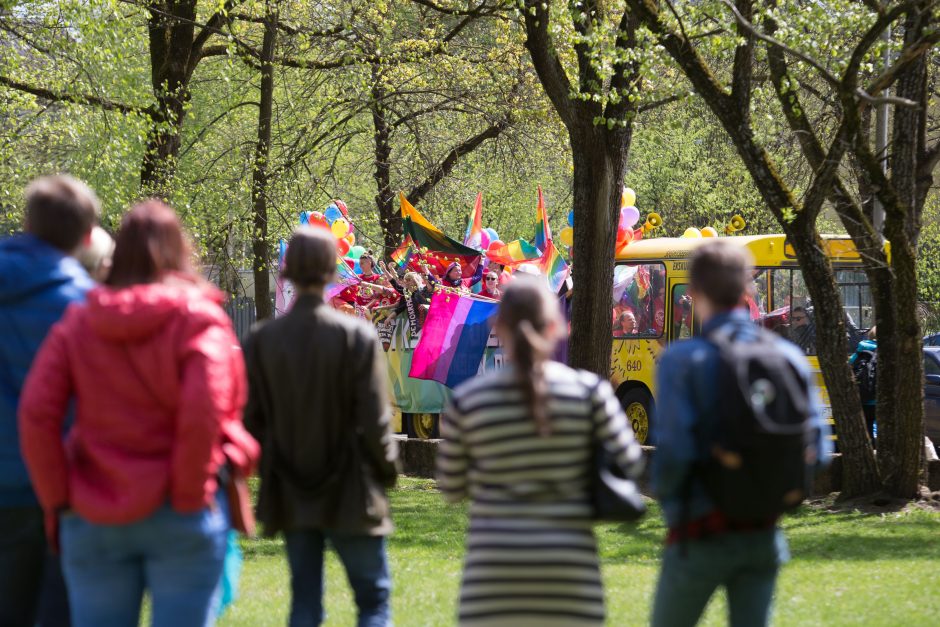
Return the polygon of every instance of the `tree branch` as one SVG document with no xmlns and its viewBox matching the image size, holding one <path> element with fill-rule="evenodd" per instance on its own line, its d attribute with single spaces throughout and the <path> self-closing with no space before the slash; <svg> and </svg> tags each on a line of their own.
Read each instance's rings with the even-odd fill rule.
<svg viewBox="0 0 940 627">
<path fill-rule="evenodd" d="M 540 0 L 525 0 L 523 11 L 526 34 L 525 45 L 530 54 L 536 71 L 548 97 L 565 125 L 569 127 L 575 123 L 574 108 L 570 98 L 571 92 L 571 83 L 558 56 L 549 28 L 549 13 L 547 3 Z"/>
<path fill-rule="evenodd" d="M 427 177 L 407 194 L 407 198 L 413 203 L 418 203 L 438 183 L 452 171 L 461 157 L 473 151 L 488 139 L 494 139 L 510 126 L 511 116 L 507 114 L 499 120 L 481 132 L 464 141 L 450 150 L 439 163 L 435 166 Z"/>
<path fill-rule="evenodd" d="M 124 114 L 149 114 L 153 110 L 149 107 L 139 107 L 118 102 L 90 94 L 71 94 L 34 86 L 17 81 L 4 76 L 0 76 L 0 84 L 14 90 L 30 94 L 41 99 L 53 102 L 66 102 L 93 106 L 110 111 L 117 111 Z"/>
</svg>

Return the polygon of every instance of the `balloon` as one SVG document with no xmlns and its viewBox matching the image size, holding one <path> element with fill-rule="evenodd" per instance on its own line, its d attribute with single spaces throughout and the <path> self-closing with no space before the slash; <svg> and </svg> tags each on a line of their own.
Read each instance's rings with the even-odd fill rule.
<svg viewBox="0 0 940 627">
<path fill-rule="evenodd" d="M 505 244 L 501 240 L 495 239 L 496 240 L 491 240 L 487 249 L 488 252 L 492 252 L 501 249 Z"/>
<path fill-rule="evenodd" d="M 345 239 L 350 245 L 351 246 L 355 245 L 356 240 L 355 236 L 351 233 L 349 233 L 342 239 Z"/>
<path fill-rule="evenodd" d="M 572 227 L 573 227 L 574 217 L 574 212 L 573 210 L 568 213 L 567 221 L 568 219 L 568 225 Z"/>
<path fill-rule="evenodd" d="M 573 228 L 569 226 L 561 230 L 559 234 L 559 238 L 564 245 L 569 247 L 573 245 Z"/>
<path fill-rule="evenodd" d="M 630 244 L 634 240 L 634 235 L 633 230 L 623 230 L 618 232 L 617 236 L 617 240 L 615 248 L 616 251 L 619 251 Z"/>
<path fill-rule="evenodd" d="M 299 224 L 302 225 L 308 224 L 310 220 L 311 212 L 307 211 L 301 211 L 299 217 Z"/>
<path fill-rule="evenodd" d="M 336 242 L 337 246 L 337 250 L 340 257 L 345 256 L 349 252 L 350 248 L 350 244 L 344 239 L 338 239 Z"/>
<path fill-rule="evenodd" d="M 362 275 L 362 270 L 358 260 L 357 260 L 353 267 L 353 272 L 358 275 Z"/>
<path fill-rule="evenodd" d="M 333 221 L 330 228 L 333 234 L 337 239 L 344 238 L 347 234 L 349 230 L 349 223 L 343 218 L 338 218 Z"/>
<path fill-rule="evenodd" d="M 708 226 L 701 229 L 701 237 L 717 237 L 718 235 L 717 230 L 712 227 Z"/>
<path fill-rule="evenodd" d="M 330 204 L 327 208 L 323 214 L 329 224 L 332 225 L 334 221 L 343 218 L 342 214 L 339 208 L 334 204 Z"/>
<path fill-rule="evenodd" d="M 635 204 L 636 200 L 636 195 L 635 191 L 630 188 L 625 188 L 622 195 L 622 206 L 631 206 Z"/>
<path fill-rule="evenodd" d="M 308 218 L 306 222 L 312 225 L 326 225 L 327 222 L 323 214 L 317 211 L 307 212 Z"/>
<path fill-rule="evenodd" d="M 495 240 L 500 240 L 499 236 L 495 230 L 488 227 L 483 229 L 484 233 L 485 231 L 489 237 L 490 242 L 493 242 Z"/>
<path fill-rule="evenodd" d="M 360 246 L 352 246 L 346 256 L 353 259 L 359 259 L 366 252 L 364 247 Z"/>
<path fill-rule="evenodd" d="M 619 227 L 620 225 L 620 230 L 631 230 L 633 227 L 639 219 L 639 212 L 637 208 L 633 206 L 626 206 L 621 209 Z"/>
<path fill-rule="evenodd" d="M 487 250 L 489 246 L 490 240 L 489 234 L 483 229 L 480 234 L 481 242 L 481 250 Z"/>
<path fill-rule="evenodd" d="M 685 231 L 681 237 L 689 239 L 696 239 L 702 237 L 702 233 L 697 228 L 693 227 L 688 227 Z"/>
</svg>

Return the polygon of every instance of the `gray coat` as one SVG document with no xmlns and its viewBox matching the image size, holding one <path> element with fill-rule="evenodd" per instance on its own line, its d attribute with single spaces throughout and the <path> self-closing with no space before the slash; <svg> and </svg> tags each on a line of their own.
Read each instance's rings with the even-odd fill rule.
<svg viewBox="0 0 940 627">
<path fill-rule="evenodd" d="M 333 310 L 318 295 L 302 294 L 285 317 L 259 324 L 246 341 L 245 354 L 249 384 L 249 398 L 245 415 L 245 424 L 262 445 L 261 480 L 258 514 L 266 535 L 290 529 L 323 529 L 352 534 L 387 535 L 392 528 L 385 488 L 393 486 L 397 476 L 397 447 L 390 430 L 390 411 L 385 358 L 374 328 L 361 321 Z"/>
</svg>

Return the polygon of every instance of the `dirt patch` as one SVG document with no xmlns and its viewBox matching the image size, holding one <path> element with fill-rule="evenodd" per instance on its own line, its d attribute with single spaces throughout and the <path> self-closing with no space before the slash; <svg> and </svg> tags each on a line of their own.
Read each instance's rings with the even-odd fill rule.
<svg viewBox="0 0 940 627">
<path fill-rule="evenodd" d="M 837 513 L 857 512 L 868 515 L 877 515 L 907 511 L 915 509 L 940 512 L 940 491 L 931 491 L 926 488 L 922 488 L 921 494 L 917 500 L 899 499 L 884 495 L 873 495 L 861 498 L 840 500 L 836 492 L 825 496 L 806 500 L 806 505 L 813 509 Z"/>
</svg>

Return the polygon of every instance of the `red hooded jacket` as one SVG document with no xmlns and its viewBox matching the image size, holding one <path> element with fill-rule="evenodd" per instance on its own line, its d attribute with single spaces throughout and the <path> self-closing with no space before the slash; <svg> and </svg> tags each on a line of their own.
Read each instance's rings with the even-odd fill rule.
<svg viewBox="0 0 940 627">
<path fill-rule="evenodd" d="M 126 524 L 146 518 L 167 501 L 179 513 L 197 512 L 213 502 L 218 468 L 223 461 L 222 432 L 241 431 L 241 412 L 246 399 L 244 361 L 230 321 L 219 305 L 221 293 L 180 279 L 165 283 L 142 284 L 120 289 L 101 287 L 89 292 L 86 305 L 72 305 L 46 338 L 25 383 L 18 414 L 22 449 L 37 494 L 46 513 L 67 507 L 96 524 Z M 61 432 L 70 398 L 75 400 L 75 421 L 64 441 Z M 257 449 L 247 453 L 256 459 Z"/>
</svg>

